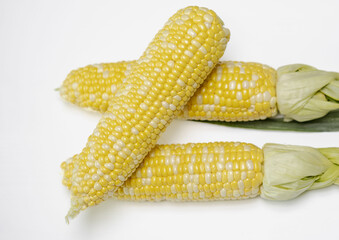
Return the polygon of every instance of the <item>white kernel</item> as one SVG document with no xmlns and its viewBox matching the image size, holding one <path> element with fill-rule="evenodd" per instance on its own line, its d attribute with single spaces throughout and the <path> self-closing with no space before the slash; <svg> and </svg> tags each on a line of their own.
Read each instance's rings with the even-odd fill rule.
<svg viewBox="0 0 339 240">
<path fill-rule="evenodd" d="M 100 179 L 99 175 L 97 174 L 93 174 L 92 176 L 92 180 L 97 181 Z"/>
<path fill-rule="evenodd" d="M 174 67 L 174 62 L 175 61 L 171 60 L 167 62 L 167 65 L 170 67 Z"/>
<path fill-rule="evenodd" d="M 107 144 L 102 144 L 102 148 L 105 150 L 109 150 L 110 148 L 111 147 Z"/>
<path fill-rule="evenodd" d="M 117 140 L 115 136 L 111 135 L 109 135 L 108 138 L 110 141 L 115 142 Z"/>
<path fill-rule="evenodd" d="M 151 125 L 155 130 L 157 128 L 158 124 L 152 120 L 150 123 L 150 127 Z"/>
<path fill-rule="evenodd" d="M 188 193 L 193 193 L 193 184 L 192 183 L 188 183 L 187 185 L 187 189 Z"/>
<path fill-rule="evenodd" d="M 224 165 L 225 160 L 224 153 L 220 153 L 219 158 L 219 162 L 223 163 Z"/>
<path fill-rule="evenodd" d="M 181 16 L 181 18 L 183 21 L 187 21 L 189 18 L 189 16 L 185 14 Z"/>
<path fill-rule="evenodd" d="M 110 160 L 113 164 L 115 161 L 115 156 L 112 154 L 108 154 L 109 161 Z"/>
<path fill-rule="evenodd" d="M 184 24 L 184 21 L 180 19 L 177 19 L 176 22 L 179 26 L 180 25 Z"/>
<path fill-rule="evenodd" d="M 189 174 L 184 174 L 183 176 L 183 180 L 184 184 L 188 184 L 189 182 Z"/>
<path fill-rule="evenodd" d="M 214 19 L 212 15 L 208 14 L 205 14 L 204 16 L 204 20 L 210 23 L 213 22 L 213 18 Z"/>
<path fill-rule="evenodd" d="M 197 35 L 195 31 L 190 28 L 191 29 L 188 29 L 187 33 L 193 38 L 195 38 Z"/>
<path fill-rule="evenodd" d="M 136 110 L 134 108 L 130 107 L 126 109 L 128 110 L 127 111 L 131 113 L 136 113 Z"/>
<path fill-rule="evenodd" d="M 194 56 L 193 53 L 187 50 L 186 51 L 185 49 L 184 54 L 191 58 Z"/>
<path fill-rule="evenodd" d="M 197 103 L 198 105 L 202 105 L 203 101 L 203 98 L 201 94 L 200 93 L 197 97 Z"/>
<path fill-rule="evenodd" d="M 251 88 L 255 88 L 256 86 L 256 82 L 253 80 L 252 79 L 249 83 L 249 87 Z"/>
<path fill-rule="evenodd" d="M 238 187 L 240 191 L 243 190 L 244 190 L 244 182 L 241 180 L 239 180 L 238 183 Z"/>
<path fill-rule="evenodd" d="M 231 81 L 229 84 L 229 90 L 234 90 L 236 87 L 236 81 Z"/>
<path fill-rule="evenodd" d="M 115 129 L 115 131 L 120 132 L 124 131 L 123 130 L 121 126 L 116 126 Z"/>
<path fill-rule="evenodd" d="M 102 189 L 102 185 L 101 187 L 100 183 L 96 182 L 94 185 L 94 189 L 98 191 L 100 191 Z"/>
<path fill-rule="evenodd" d="M 119 151 L 118 154 L 121 158 L 126 159 L 127 157 L 127 156 L 123 151 Z"/>
<path fill-rule="evenodd" d="M 192 163 L 196 162 L 196 154 L 192 154 L 191 157 L 191 161 Z"/>
<path fill-rule="evenodd" d="M 239 102 L 240 101 L 243 99 L 242 96 L 242 92 L 238 91 L 236 94 L 236 98 Z"/>
<path fill-rule="evenodd" d="M 212 68 L 213 66 L 213 62 L 212 61 L 208 61 L 208 67 Z"/>
<path fill-rule="evenodd" d="M 181 97 L 179 95 L 175 95 L 173 98 L 178 101 L 181 101 Z"/>
<path fill-rule="evenodd" d="M 125 181 L 125 177 L 120 175 L 119 174 L 118 179 L 123 182 Z"/>
<path fill-rule="evenodd" d="M 121 151 L 121 147 L 117 144 L 114 144 L 113 147 L 116 151 Z"/>
<path fill-rule="evenodd" d="M 205 172 L 210 173 L 211 172 L 210 163 L 206 162 L 205 165 Z"/>
<path fill-rule="evenodd" d="M 205 183 L 207 184 L 211 184 L 211 174 L 210 173 L 206 173 L 205 176 Z"/>
<path fill-rule="evenodd" d="M 250 101 L 253 106 L 256 102 L 256 97 L 254 94 L 252 97 L 251 95 Z"/>
<path fill-rule="evenodd" d="M 136 176 L 137 178 L 141 178 L 142 176 L 141 170 L 139 168 L 136 172 Z"/>
<path fill-rule="evenodd" d="M 148 106 L 144 103 L 141 103 L 140 106 L 140 108 L 144 110 L 148 110 Z"/>
<path fill-rule="evenodd" d="M 200 192 L 199 195 L 200 198 L 204 199 L 205 197 L 205 192 Z"/>
<path fill-rule="evenodd" d="M 160 120 L 161 124 L 165 126 L 167 123 L 168 122 L 164 119 L 162 119 Z"/>
<path fill-rule="evenodd" d="M 220 191 L 221 198 L 222 197 L 226 197 L 226 194 L 227 192 L 225 188 L 222 188 Z"/>
<path fill-rule="evenodd" d="M 107 169 L 112 170 L 114 169 L 114 165 L 111 163 L 105 163 L 104 165 Z"/>
<path fill-rule="evenodd" d="M 244 74 L 245 73 L 245 69 L 242 67 L 240 67 L 240 73 Z"/>
<path fill-rule="evenodd" d="M 230 170 L 229 171 L 233 169 L 233 163 L 230 161 L 226 163 L 226 170 Z"/>
<path fill-rule="evenodd" d="M 271 97 L 271 95 L 269 91 L 265 91 L 263 94 L 263 97 L 264 101 L 270 101 Z"/>
<path fill-rule="evenodd" d="M 240 193 L 239 190 L 233 190 L 233 197 L 237 198 L 240 197 Z"/>
<path fill-rule="evenodd" d="M 210 107 L 208 106 L 211 106 L 207 104 L 203 106 L 203 110 L 206 112 L 210 111 Z"/>
<path fill-rule="evenodd" d="M 186 8 L 184 11 L 185 14 L 189 15 L 192 11 L 192 9 L 190 8 Z"/>
<path fill-rule="evenodd" d="M 180 79 L 178 79 L 177 81 L 177 85 L 178 84 L 183 87 L 186 85 L 184 81 Z"/>
<path fill-rule="evenodd" d="M 203 54 L 207 54 L 207 50 L 203 47 L 205 46 L 201 46 L 199 49 L 199 52 L 200 50 Z"/>
<path fill-rule="evenodd" d="M 252 79 L 253 81 L 257 81 L 259 78 L 259 76 L 255 74 L 252 74 Z"/>
<path fill-rule="evenodd" d="M 109 71 L 104 71 L 103 74 L 103 78 L 108 78 L 109 76 Z"/>
<path fill-rule="evenodd" d="M 119 140 L 121 139 L 117 140 L 117 144 L 122 148 L 125 147 L 125 143 L 121 140 Z"/>
<path fill-rule="evenodd" d="M 228 42 L 228 39 L 225 37 L 221 39 L 220 42 L 220 43 L 225 44 Z"/>
<path fill-rule="evenodd" d="M 109 96 L 107 93 L 103 93 L 102 95 L 102 99 L 106 101 L 108 100 Z"/>
<path fill-rule="evenodd" d="M 248 112 L 254 112 L 255 111 L 255 107 L 256 106 L 252 105 L 248 108 Z"/>
<path fill-rule="evenodd" d="M 148 94 L 146 92 L 140 89 L 138 89 L 137 92 L 139 95 L 145 96 Z"/>
<path fill-rule="evenodd" d="M 165 101 L 163 101 L 162 104 L 162 106 L 166 108 L 167 110 L 169 108 L 169 104 Z"/>
<path fill-rule="evenodd" d="M 214 154 L 213 153 L 209 153 L 208 156 L 208 160 L 209 162 L 213 162 L 214 158 Z"/>
<path fill-rule="evenodd" d="M 223 106 L 220 108 L 221 112 L 226 112 L 226 106 Z"/>
<path fill-rule="evenodd" d="M 100 73 L 98 72 L 103 72 L 104 67 L 103 66 L 102 64 L 94 64 L 93 66 L 97 68 L 97 72 Z"/>
<path fill-rule="evenodd" d="M 224 168 L 224 164 L 223 164 L 219 162 L 216 164 L 217 166 L 218 171 L 222 171 Z"/>
<path fill-rule="evenodd" d="M 250 84 L 248 84 L 250 83 L 246 80 L 242 82 L 242 88 L 244 89 L 248 89 Z"/>
<path fill-rule="evenodd" d="M 89 97 L 91 102 L 92 100 L 92 102 L 95 101 L 96 97 L 94 94 L 90 94 Z"/>
<path fill-rule="evenodd" d="M 220 97 L 217 95 L 215 95 L 214 98 L 214 104 L 218 105 L 220 102 Z"/>
<path fill-rule="evenodd" d="M 194 184 L 198 185 L 199 183 L 199 174 L 195 174 L 194 177 Z"/>
<path fill-rule="evenodd" d="M 227 38 L 228 37 L 230 36 L 230 30 L 228 28 L 224 28 L 223 26 L 223 30 Z"/>
<path fill-rule="evenodd" d="M 247 174 L 246 171 L 242 171 L 241 174 L 241 179 L 244 180 L 247 178 Z"/>
<path fill-rule="evenodd" d="M 227 174 L 228 178 L 228 182 L 232 182 L 234 179 L 233 175 L 233 171 L 228 171 Z"/>
<path fill-rule="evenodd" d="M 192 44 L 198 48 L 202 47 L 201 46 L 201 45 L 198 41 L 193 39 L 191 42 Z"/>
<path fill-rule="evenodd" d="M 172 111 L 175 111 L 176 110 L 176 106 L 174 104 L 170 104 L 169 107 Z"/>
<path fill-rule="evenodd" d="M 72 87 L 75 91 L 78 87 L 78 83 L 74 82 L 72 85 Z"/>
<path fill-rule="evenodd" d="M 111 87 L 111 92 L 114 93 L 116 92 L 117 88 L 118 87 L 114 84 L 112 84 Z"/>
<path fill-rule="evenodd" d="M 177 175 L 178 173 L 177 165 L 172 165 L 173 170 L 173 174 Z"/>
<path fill-rule="evenodd" d="M 251 147 L 249 145 L 245 145 L 243 146 L 244 150 L 245 151 L 251 151 Z"/>
<path fill-rule="evenodd" d="M 174 50 L 178 47 L 176 45 L 172 43 L 168 43 L 168 47 L 173 50 Z"/>
<path fill-rule="evenodd" d="M 207 29 L 210 29 L 211 27 L 211 23 L 207 22 L 204 22 L 205 25 Z"/>
<path fill-rule="evenodd" d="M 148 167 L 147 170 L 147 177 L 150 178 L 153 176 L 151 167 Z"/>
<path fill-rule="evenodd" d="M 172 194 L 176 194 L 177 192 L 175 186 L 175 184 L 171 185 L 171 190 Z"/>
<path fill-rule="evenodd" d="M 161 69 L 159 68 L 154 68 L 154 71 L 159 72 L 161 72 Z"/>
<path fill-rule="evenodd" d="M 188 168 L 189 174 L 194 174 L 194 168 L 192 163 L 190 163 L 189 165 L 188 163 Z"/>
<path fill-rule="evenodd" d="M 95 167 L 99 169 L 101 166 L 99 162 L 97 160 L 94 164 Z"/>
<path fill-rule="evenodd" d="M 208 152 L 208 147 L 206 146 L 204 146 L 202 152 L 203 150 L 203 153 L 207 154 Z"/>
<path fill-rule="evenodd" d="M 263 94 L 262 93 L 258 93 L 256 96 L 256 102 L 261 103 L 263 100 Z"/>
<path fill-rule="evenodd" d="M 104 176 L 103 172 L 99 169 L 97 169 L 97 174 L 100 176 Z"/>
<path fill-rule="evenodd" d="M 248 170 L 253 170 L 254 168 L 253 161 L 252 160 L 248 160 L 247 159 L 246 164 Z"/>
<path fill-rule="evenodd" d="M 222 181 L 222 173 L 221 172 L 217 172 L 216 175 L 217 181 L 220 182 Z"/>
</svg>

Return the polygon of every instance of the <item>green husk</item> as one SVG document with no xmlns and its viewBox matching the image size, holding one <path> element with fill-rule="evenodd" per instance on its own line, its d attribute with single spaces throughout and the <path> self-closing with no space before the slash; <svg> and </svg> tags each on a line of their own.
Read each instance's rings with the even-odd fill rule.
<svg viewBox="0 0 339 240">
<path fill-rule="evenodd" d="M 297 64 L 291 64 L 293 65 L 288 65 L 278 68 L 277 73 L 278 78 L 276 90 L 277 92 L 277 101 L 279 112 L 284 116 L 284 120 L 287 121 L 295 120 L 299 122 L 304 122 L 323 117 L 329 112 L 334 110 L 339 109 L 339 73 L 323 71 L 307 65 Z"/>
<path fill-rule="evenodd" d="M 270 118 L 265 120 L 252 121 L 246 122 L 233 122 L 211 121 L 199 121 L 202 122 L 209 123 L 231 127 L 247 128 L 254 129 L 270 130 L 287 131 L 312 132 L 328 132 L 339 131 L 339 111 L 335 111 L 328 113 L 325 117 L 306 122 L 302 122 L 293 121 L 287 122 L 281 117 Z"/>
<path fill-rule="evenodd" d="M 267 144 L 263 147 L 264 155 L 264 175 L 263 184 L 261 190 L 261 197 L 272 200 L 287 200 L 295 198 L 304 192 L 308 190 L 323 188 L 333 184 L 339 184 L 339 148 L 323 148 L 317 149 L 309 147 L 275 144 Z"/>
</svg>

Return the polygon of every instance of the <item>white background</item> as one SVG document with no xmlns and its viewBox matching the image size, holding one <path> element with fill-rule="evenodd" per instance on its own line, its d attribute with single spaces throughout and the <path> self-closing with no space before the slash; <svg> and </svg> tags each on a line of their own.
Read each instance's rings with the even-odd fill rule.
<svg viewBox="0 0 339 240">
<path fill-rule="evenodd" d="M 145 203 L 109 201 L 81 213 L 70 225 L 66 225 L 64 217 L 70 205 L 70 194 L 61 183 L 62 175 L 59 167 L 62 161 L 81 151 L 100 117 L 97 113 L 84 111 L 63 101 L 55 91 L 72 69 L 95 63 L 137 59 L 157 32 L 172 14 L 179 9 L 189 5 L 205 6 L 216 11 L 231 31 L 231 40 L 222 60 L 259 61 L 275 68 L 285 64 L 298 63 L 309 64 L 325 70 L 339 71 L 339 1 L 179 1 L 18 1 L 0 1 L 0 160 L 0 239 L 201 239 L 339 239 L 338 226 L 339 221 L 338 186 L 306 193 L 296 200 L 285 202 L 272 202 L 258 198 L 250 200 L 197 203 Z M 161 137 L 160 143 L 177 143 L 219 141 L 246 141 L 261 147 L 266 142 L 306 145 L 316 147 L 339 146 L 339 133 L 301 133 L 248 130 L 175 120 Z"/>
</svg>

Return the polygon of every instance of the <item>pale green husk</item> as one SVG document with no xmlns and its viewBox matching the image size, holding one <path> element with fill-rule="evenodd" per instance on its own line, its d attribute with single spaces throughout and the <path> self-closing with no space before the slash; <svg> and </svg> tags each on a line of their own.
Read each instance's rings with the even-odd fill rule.
<svg viewBox="0 0 339 240">
<path fill-rule="evenodd" d="M 323 71 L 307 65 L 299 64 L 293 64 L 281 67 L 277 69 L 278 80 L 276 89 L 277 93 L 277 101 L 279 112 L 284 115 L 286 121 L 293 120 L 301 122 L 313 120 L 325 116 L 328 112 L 339 109 L 339 73 Z"/>
<path fill-rule="evenodd" d="M 267 144 L 263 146 L 264 158 L 264 173 L 263 184 L 261 190 L 261 197 L 266 199 L 275 200 L 287 200 L 295 198 L 304 192 L 308 190 L 323 188 L 333 184 L 339 184 L 339 148 L 323 148 L 317 149 L 309 147 L 275 144 Z"/>
</svg>

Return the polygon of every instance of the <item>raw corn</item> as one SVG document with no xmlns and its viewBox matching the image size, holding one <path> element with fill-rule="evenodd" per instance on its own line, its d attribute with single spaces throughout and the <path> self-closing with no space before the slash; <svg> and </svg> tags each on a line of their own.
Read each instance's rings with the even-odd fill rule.
<svg viewBox="0 0 339 240">
<path fill-rule="evenodd" d="M 147 156 L 138 168 L 118 190 L 110 195 L 115 198 L 121 200 L 148 201 L 160 201 L 164 200 L 177 201 L 200 201 L 245 199 L 260 196 L 265 199 L 276 200 L 287 200 L 296 198 L 307 190 L 319 189 L 335 184 L 339 185 L 339 148 L 332 147 L 328 148 L 316 148 L 301 146 L 274 144 L 267 144 L 261 149 L 252 144 L 236 142 L 216 142 L 212 143 L 200 143 L 157 145 Z"/>
<path fill-rule="evenodd" d="M 117 91 L 114 98 L 110 99 L 107 110 L 92 134 L 82 152 L 62 164 L 65 173 L 63 183 L 71 189 L 71 208 L 66 218 L 76 216 L 80 211 L 97 204 L 108 198 L 135 170 L 147 154 L 155 145 L 160 133 L 182 109 L 192 95 L 211 71 L 223 54 L 229 37 L 229 31 L 223 28 L 223 23 L 214 12 L 205 8 L 189 7 L 179 11 L 169 19 L 162 30 L 160 30 Z"/>
<path fill-rule="evenodd" d="M 214 143 L 179 144 L 165 145 L 157 145 L 132 176 L 113 194 L 117 199 L 158 201 L 163 200 L 194 201 L 220 200 L 233 199 L 243 199 L 255 197 L 260 194 L 259 190 L 263 177 L 262 172 L 263 154 L 261 149 L 251 144 L 228 142 L 218 142 Z"/>
<path fill-rule="evenodd" d="M 187 104 L 181 113 L 180 118 L 199 120 L 228 121 L 247 121 L 265 119 L 276 115 L 277 111 L 275 87 L 276 83 L 276 71 L 272 68 L 262 64 L 249 62 L 225 61 L 218 64 L 204 82 Z M 124 80 L 130 73 L 136 61 L 125 62 L 109 63 L 90 65 L 73 71 L 68 75 L 60 89 L 60 94 L 62 98 L 81 107 L 88 108 L 96 111 L 105 112 L 108 106 L 109 96 L 114 96 L 117 89 Z"/>
</svg>

